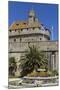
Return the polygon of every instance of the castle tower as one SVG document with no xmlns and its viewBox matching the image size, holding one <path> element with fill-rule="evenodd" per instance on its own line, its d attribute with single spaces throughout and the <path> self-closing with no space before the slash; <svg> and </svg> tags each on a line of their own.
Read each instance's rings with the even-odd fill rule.
<svg viewBox="0 0 60 90">
<path fill-rule="evenodd" d="M 32 24 L 35 20 L 35 13 L 33 9 L 31 10 L 30 11 L 28 15 L 29 19 L 29 24 Z"/>
<path fill-rule="evenodd" d="M 48 57 L 48 68 L 51 69 L 53 68 L 54 71 L 54 69 L 58 70 L 58 50 L 57 45 L 58 47 L 58 42 L 56 41 L 52 41 L 50 40 L 50 36 L 51 32 L 45 27 L 44 26 L 44 25 L 40 23 L 38 18 L 37 18 L 35 13 L 33 9 L 29 11 L 28 16 L 28 23 L 26 19 L 26 21 L 17 21 L 12 24 L 9 28 L 9 57 L 14 57 L 16 59 L 17 67 L 15 74 L 16 76 L 20 76 L 20 74 L 21 70 L 19 65 L 19 61 L 22 55 L 23 57 L 27 49 L 29 49 L 29 45 L 31 46 L 35 45 L 39 50 L 46 52 L 46 57 Z"/>
</svg>

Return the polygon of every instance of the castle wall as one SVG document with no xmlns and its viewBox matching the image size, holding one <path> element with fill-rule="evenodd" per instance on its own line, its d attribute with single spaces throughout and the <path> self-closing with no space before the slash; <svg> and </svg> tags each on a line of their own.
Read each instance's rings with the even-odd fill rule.
<svg viewBox="0 0 60 90">
<path fill-rule="evenodd" d="M 41 52 L 42 51 L 46 52 L 46 54 L 48 58 L 48 68 L 54 70 L 58 70 L 58 61 L 59 63 L 58 58 L 58 42 L 56 41 L 41 41 L 37 42 L 29 42 L 31 43 L 25 42 L 13 42 L 11 43 L 10 41 L 9 47 L 10 51 L 9 49 L 9 57 L 15 57 L 17 64 L 18 62 L 19 61 L 21 56 L 24 55 L 25 51 L 30 47 L 28 46 L 33 46 L 33 45 L 37 47 L 37 50 L 38 48 Z M 20 76 L 19 71 L 17 71 L 16 74 L 17 76 L 19 74 Z M 53 55 L 53 53 L 54 53 L 54 54 Z M 18 69 L 17 68 L 17 70 L 18 70 Z"/>
<path fill-rule="evenodd" d="M 19 61 L 22 54 L 23 56 L 25 52 L 28 48 L 29 50 L 29 46 L 33 46 L 33 45 L 37 47 L 37 49 L 41 50 L 39 51 L 43 51 L 45 52 L 48 59 L 48 69 L 57 70 L 58 70 L 58 61 L 59 63 L 58 58 L 58 41 L 51 41 L 50 38 L 51 33 L 50 32 L 47 28 L 42 25 L 40 24 L 42 23 L 39 23 L 38 19 L 37 19 L 33 10 L 31 12 L 30 10 L 28 21 L 24 22 L 20 22 L 20 21 L 13 23 L 9 29 L 9 33 L 8 31 L 9 35 L 9 57 L 15 57 L 17 64 L 17 69 L 16 73 L 17 77 L 20 73 L 18 72 L 20 72 L 19 65 Z"/>
</svg>

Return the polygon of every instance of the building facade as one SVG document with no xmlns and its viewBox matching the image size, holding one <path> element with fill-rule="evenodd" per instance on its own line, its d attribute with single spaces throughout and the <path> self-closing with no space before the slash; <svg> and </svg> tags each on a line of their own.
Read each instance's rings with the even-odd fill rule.
<svg viewBox="0 0 60 90">
<path fill-rule="evenodd" d="M 46 54 L 48 58 L 48 68 L 54 70 L 58 70 L 58 61 L 59 63 L 58 58 L 58 41 L 52 41 L 50 38 L 51 33 L 49 29 L 48 29 L 42 24 L 41 24 L 35 14 L 34 10 L 30 10 L 32 11 L 29 11 L 28 16 L 28 20 L 24 21 L 17 21 L 12 24 L 9 28 L 9 57 L 15 57 L 17 63 L 17 67 L 16 74 L 18 76 L 20 74 L 19 69 L 20 71 L 19 66 L 19 61 L 22 54 L 23 56 L 26 50 L 27 48 L 28 50 L 29 45 L 31 46 L 33 45 L 37 47 L 38 49 L 39 47 L 39 50 L 46 52 Z"/>
</svg>

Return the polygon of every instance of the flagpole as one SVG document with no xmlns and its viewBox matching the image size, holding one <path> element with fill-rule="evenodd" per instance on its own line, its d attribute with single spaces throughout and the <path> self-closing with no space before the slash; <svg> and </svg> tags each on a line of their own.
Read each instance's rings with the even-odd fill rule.
<svg viewBox="0 0 60 90">
<path fill-rule="evenodd" d="M 53 27 L 52 25 L 51 33 L 52 41 L 53 39 Z"/>
</svg>

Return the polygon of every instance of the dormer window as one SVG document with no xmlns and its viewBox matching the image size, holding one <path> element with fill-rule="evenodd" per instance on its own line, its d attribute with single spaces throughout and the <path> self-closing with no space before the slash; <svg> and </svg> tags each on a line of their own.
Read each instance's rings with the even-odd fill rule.
<svg viewBox="0 0 60 90">
<path fill-rule="evenodd" d="M 45 26 L 43 24 L 40 25 Z"/>
<path fill-rule="evenodd" d="M 18 26 L 20 24 L 17 23 L 16 25 Z"/>
<path fill-rule="evenodd" d="M 45 30 L 49 30 L 45 27 L 44 28 Z"/>
<path fill-rule="evenodd" d="M 45 30 L 48 30 L 46 27 Z"/>
<path fill-rule="evenodd" d="M 25 25 L 26 25 L 26 23 L 22 23 Z"/>
</svg>

